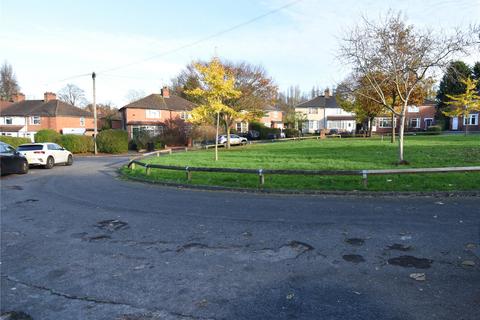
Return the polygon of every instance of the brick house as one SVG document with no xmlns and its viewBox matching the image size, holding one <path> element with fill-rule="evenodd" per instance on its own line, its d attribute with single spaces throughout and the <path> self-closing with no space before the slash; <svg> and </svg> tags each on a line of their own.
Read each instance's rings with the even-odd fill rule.
<svg viewBox="0 0 480 320">
<path fill-rule="evenodd" d="M 122 116 L 123 127 L 128 133 L 130 140 L 134 137 L 135 133 L 141 131 L 147 132 L 153 136 L 160 134 L 163 130 L 164 122 L 168 120 L 179 119 L 187 120 L 190 116 L 190 112 L 197 105 L 185 99 L 175 95 L 170 95 L 168 87 L 163 87 L 160 94 L 152 94 L 131 103 L 119 109 Z"/>
<path fill-rule="evenodd" d="M 450 121 L 450 125 L 449 129 L 453 131 L 465 131 L 465 127 L 468 125 L 467 131 L 480 131 L 480 112 L 476 111 L 469 114 L 468 118 L 464 118 L 463 116 L 457 117 L 451 117 Z"/>
<path fill-rule="evenodd" d="M 42 129 L 51 129 L 64 134 L 84 134 L 88 131 L 93 131 L 94 123 L 93 115 L 89 112 L 82 109 L 56 99 L 56 94 L 49 92 L 45 92 L 43 100 L 26 100 L 23 94 L 16 95 L 14 103 L 1 109 L 0 118 L 0 135 L 30 138 L 33 142 L 35 133 Z"/>
<path fill-rule="evenodd" d="M 339 132 L 355 132 L 356 128 L 356 122 L 354 113 L 348 112 L 344 110 L 337 104 L 335 96 L 331 94 L 329 90 L 325 90 L 324 95 L 321 95 L 295 106 L 295 111 L 304 114 L 306 119 L 302 127 L 302 133 L 315 133 L 321 130 L 336 130 Z"/>
<path fill-rule="evenodd" d="M 405 126 L 405 132 L 425 131 L 431 126 L 435 124 L 436 105 L 434 101 L 430 100 L 425 100 L 423 104 L 419 106 L 409 106 L 406 113 Z M 376 117 L 372 126 L 372 132 L 380 133 L 390 133 L 392 126 L 392 120 L 391 116 L 386 115 L 384 116 Z M 395 121 L 396 131 L 398 132 L 400 124 L 396 119 Z"/>
<path fill-rule="evenodd" d="M 264 109 L 265 113 L 258 121 L 269 128 L 275 128 L 282 129 L 284 128 L 283 119 L 283 112 L 277 107 L 273 106 L 269 106 Z M 243 133 L 248 131 L 249 123 L 246 121 L 236 121 L 234 127 L 238 133 Z"/>
</svg>

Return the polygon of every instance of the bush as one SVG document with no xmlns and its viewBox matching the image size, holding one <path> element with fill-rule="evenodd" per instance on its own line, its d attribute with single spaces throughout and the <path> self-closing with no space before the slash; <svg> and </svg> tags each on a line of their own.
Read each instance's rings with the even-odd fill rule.
<svg viewBox="0 0 480 320">
<path fill-rule="evenodd" d="M 131 144 L 132 147 L 138 151 L 143 149 L 147 149 L 147 147 L 148 143 L 152 142 L 152 138 L 147 132 L 143 131 L 136 132 L 134 138 Z"/>
<path fill-rule="evenodd" d="M 58 143 L 63 147 L 73 153 L 84 153 L 93 152 L 94 148 L 93 137 L 89 136 L 79 135 L 68 134 L 66 135 L 61 135 Z"/>
<path fill-rule="evenodd" d="M 265 126 L 264 124 L 256 122 L 251 122 L 249 125 L 249 130 L 254 130 L 259 132 L 260 134 L 260 139 L 272 139 L 272 136 L 280 137 L 280 129 L 276 128 L 270 128 Z"/>
<path fill-rule="evenodd" d="M 288 129 L 284 129 L 284 131 L 286 138 L 300 137 L 300 131 L 296 129 L 286 128 Z"/>
<path fill-rule="evenodd" d="M 10 145 L 15 148 L 22 144 L 31 143 L 31 140 L 28 138 L 17 137 L 5 136 L 0 136 L 0 141 L 1 141 Z"/>
<path fill-rule="evenodd" d="M 429 127 L 428 126 L 427 131 L 432 132 L 440 132 L 442 131 L 442 127 L 439 125 L 433 125 Z"/>
<path fill-rule="evenodd" d="M 38 131 L 35 135 L 35 142 L 39 143 L 50 142 L 59 143 L 61 139 L 61 134 L 54 130 L 50 129 L 43 129 Z"/>
<path fill-rule="evenodd" d="M 118 130 L 111 129 L 107 130 L 102 130 L 97 136 L 97 147 L 100 152 L 111 153 L 123 153 L 128 151 L 128 133 L 123 130 Z"/>
</svg>

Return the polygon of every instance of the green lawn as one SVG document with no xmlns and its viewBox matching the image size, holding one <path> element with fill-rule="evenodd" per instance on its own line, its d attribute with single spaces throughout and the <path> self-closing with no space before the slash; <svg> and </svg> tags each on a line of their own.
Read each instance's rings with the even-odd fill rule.
<svg viewBox="0 0 480 320">
<path fill-rule="evenodd" d="M 337 170 L 360 169 L 377 169 L 396 168 L 397 144 L 391 144 L 388 140 L 372 139 L 329 139 L 325 140 L 312 140 L 250 145 L 245 147 L 235 147 L 230 150 L 219 149 L 219 162 L 213 161 L 213 149 L 207 150 L 174 154 L 170 156 L 154 157 L 142 160 L 146 162 L 180 166 L 245 168 L 264 169 L 326 169 Z M 480 166 L 480 135 L 471 135 L 467 137 L 460 135 L 444 135 L 440 136 L 406 136 L 405 147 L 405 158 L 411 163 L 404 168 L 413 167 Z M 464 190 L 480 190 L 480 173 L 453 173 L 451 174 L 431 174 L 376 176 L 370 176 L 368 190 L 401 191 Z M 361 177 L 351 176 L 304 176 L 266 175 L 264 189 L 314 190 L 365 190 L 361 183 Z M 224 173 L 207 173 L 193 172 L 191 184 L 249 188 L 258 188 L 258 179 L 257 175 Z M 146 176 L 142 167 L 132 171 L 124 168 L 123 173 L 128 176 L 140 177 L 166 182 L 187 183 L 184 172 L 155 169 L 150 176 Z"/>
</svg>

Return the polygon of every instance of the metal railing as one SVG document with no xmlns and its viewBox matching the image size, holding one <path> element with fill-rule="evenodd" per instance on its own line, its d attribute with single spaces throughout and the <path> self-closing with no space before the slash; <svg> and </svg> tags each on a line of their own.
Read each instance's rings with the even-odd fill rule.
<svg viewBox="0 0 480 320">
<path fill-rule="evenodd" d="M 209 172 L 224 173 L 253 174 L 258 175 L 259 183 L 260 187 L 265 184 L 265 175 L 294 175 L 317 176 L 361 176 L 364 187 L 368 187 L 368 179 L 369 175 L 427 174 L 438 173 L 469 172 L 480 172 L 480 166 L 464 167 L 425 168 L 391 169 L 355 170 L 297 170 L 275 169 L 254 169 L 232 168 L 199 167 L 179 166 L 152 164 L 142 162 L 138 160 L 130 160 L 128 167 L 134 170 L 137 165 L 145 168 L 145 172 L 147 176 L 151 174 L 151 169 L 159 169 L 179 171 L 185 172 L 187 181 L 192 181 L 192 172 Z M 158 155 L 162 153 L 167 153 L 171 154 L 171 150 L 154 152 Z"/>
</svg>

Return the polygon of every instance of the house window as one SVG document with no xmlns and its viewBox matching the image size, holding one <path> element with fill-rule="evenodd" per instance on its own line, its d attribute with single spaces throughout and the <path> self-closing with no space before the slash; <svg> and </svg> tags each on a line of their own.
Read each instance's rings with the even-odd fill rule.
<svg viewBox="0 0 480 320">
<path fill-rule="evenodd" d="M 6 125 L 11 124 L 9 125 L 13 124 L 13 120 L 12 117 L 5 117 L 5 124 L 8 124 Z"/>
<path fill-rule="evenodd" d="M 34 116 L 30 117 L 30 124 L 33 125 L 40 125 L 41 119 L 40 121 L 40 116 Z"/>
<path fill-rule="evenodd" d="M 392 128 L 392 119 L 390 118 L 385 117 L 383 118 L 378 118 L 377 121 L 379 127 L 382 128 Z M 396 125 L 396 120 L 394 124 Z"/>
<path fill-rule="evenodd" d="M 277 118 L 278 117 L 278 113 L 279 112 L 275 111 L 273 113 L 273 118 Z"/>
<path fill-rule="evenodd" d="M 80 126 L 83 127 L 85 126 L 85 118 L 84 117 L 80 117 Z"/>
<path fill-rule="evenodd" d="M 418 113 L 419 111 L 419 107 L 415 106 L 408 106 L 408 112 L 411 113 Z"/>
<path fill-rule="evenodd" d="M 180 117 L 181 119 L 186 120 L 190 118 L 190 116 L 188 112 L 184 111 L 180 113 Z"/>
<path fill-rule="evenodd" d="M 157 119 L 161 118 L 160 117 L 160 110 L 155 110 L 147 109 L 146 112 L 146 118 Z"/>
<path fill-rule="evenodd" d="M 420 128 L 420 118 L 413 118 L 409 119 L 409 124 L 410 128 Z"/>
<path fill-rule="evenodd" d="M 470 114 L 468 118 L 464 118 L 464 120 L 463 124 L 466 125 L 478 125 L 478 114 Z M 468 123 L 467 121 L 468 119 Z"/>
<path fill-rule="evenodd" d="M 309 120 L 308 123 L 309 129 L 314 130 L 318 129 L 318 121 L 313 120 Z"/>
<path fill-rule="evenodd" d="M 311 114 L 318 114 L 318 109 L 316 108 L 311 107 L 309 108 L 308 109 L 308 113 Z"/>
<path fill-rule="evenodd" d="M 425 128 L 427 128 L 433 125 L 434 121 L 433 122 L 433 118 L 426 118 L 424 119 L 425 123 Z"/>
<path fill-rule="evenodd" d="M 163 126 L 132 126 L 133 139 L 134 138 L 141 132 L 144 132 L 150 136 L 152 137 L 157 136 L 163 133 Z"/>
</svg>

